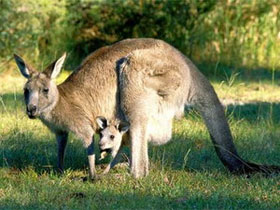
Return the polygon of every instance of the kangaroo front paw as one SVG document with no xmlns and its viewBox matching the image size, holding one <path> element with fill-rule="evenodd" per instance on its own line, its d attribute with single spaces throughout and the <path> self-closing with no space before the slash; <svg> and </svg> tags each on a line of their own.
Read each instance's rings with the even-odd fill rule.
<svg viewBox="0 0 280 210">
<path fill-rule="evenodd" d="M 107 168 L 106 166 L 106 168 L 102 173 L 102 175 L 104 175 L 108 174 L 111 168 L 109 165 Z"/>
</svg>

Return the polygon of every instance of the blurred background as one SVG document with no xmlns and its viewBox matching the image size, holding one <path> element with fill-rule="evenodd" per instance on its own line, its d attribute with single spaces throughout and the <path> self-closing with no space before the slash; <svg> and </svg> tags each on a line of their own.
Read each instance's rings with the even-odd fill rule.
<svg viewBox="0 0 280 210">
<path fill-rule="evenodd" d="M 249 69 L 248 76 L 254 77 L 254 70 L 266 71 L 273 75 L 280 66 L 280 0 L 209 0 L 205 1 L 201 0 L 126 0 L 108 1 L 95 0 L 0 0 L 0 72 L 8 69 L 14 65 L 12 59 L 13 53 L 17 53 L 34 64 L 41 67 L 50 62 L 65 51 L 69 54 L 65 68 L 71 70 L 77 66 L 85 56 L 99 47 L 113 43 L 126 38 L 151 37 L 162 39 L 173 45 L 194 61 L 205 74 L 216 76 L 241 69 Z"/>
</svg>

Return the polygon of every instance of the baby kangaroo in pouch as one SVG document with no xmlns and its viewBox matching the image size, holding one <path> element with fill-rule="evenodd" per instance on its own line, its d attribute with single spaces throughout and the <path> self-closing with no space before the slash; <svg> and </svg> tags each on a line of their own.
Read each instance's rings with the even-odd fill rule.
<svg viewBox="0 0 280 210">
<path fill-rule="evenodd" d="M 96 118 L 97 125 L 99 126 L 100 130 L 100 137 L 99 146 L 101 153 L 101 158 L 99 159 L 104 159 L 105 156 L 109 153 L 111 153 L 112 157 L 112 159 L 109 164 L 104 171 L 103 174 L 107 174 L 110 170 L 112 168 L 117 164 L 120 158 L 121 154 L 122 146 L 127 145 L 128 145 L 129 138 L 128 135 L 128 131 L 130 126 L 128 122 L 117 119 L 107 120 L 104 116 L 100 116 Z"/>
</svg>

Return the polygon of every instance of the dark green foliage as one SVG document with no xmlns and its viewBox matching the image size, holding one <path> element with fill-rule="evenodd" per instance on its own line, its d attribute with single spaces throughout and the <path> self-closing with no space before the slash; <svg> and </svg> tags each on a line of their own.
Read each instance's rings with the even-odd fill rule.
<svg viewBox="0 0 280 210">
<path fill-rule="evenodd" d="M 215 6 L 215 1 L 208 1 L 204 2 L 198 1 L 171 1 L 167 0 L 159 1 L 138 1 L 134 0 L 118 1 L 86 1 L 68 0 L 66 5 L 67 11 L 67 19 L 68 25 L 76 25 L 75 29 L 73 32 L 74 50 L 76 54 L 83 57 L 97 48 L 106 44 L 110 44 L 117 41 L 127 38 L 149 37 L 162 39 L 172 44 L 186 54 L 191 54 L 192 46 L 196 41 L 195 32 L 198 21 L 203 18 L 204 14 L 210 11 Z"/>
<path fill-rule="evenodd" d="M 280 52 L 280 16 L 280 5 L 277 0 L 263 1 L 245 1 L 185 0 L 180 1 L 166 0 L 119 0 L 115 1 L 111 0 L 102 1 L 96 0 L 62 0 L 58 1 L 38 0 L 1 0 L 0 27 L 0 64 L 11 58 L 14 51 L 22 55 L 28 55 L 29 59 L 44 64 L 58 56 L 64 51 L 70 53 L 66 68 L 71 69 L 77 66 L 86 55 L 100 47 L 127 38 L 150 37 L 162 39 L 173 45 L 197 63 L 215 63 L 238 66 L 246 66 L 251 68 L 262 67 L 275 69 L 280 66 L 278 56 Z M 205 70 L 213 72 L 209 68 Z"/>
</svg>

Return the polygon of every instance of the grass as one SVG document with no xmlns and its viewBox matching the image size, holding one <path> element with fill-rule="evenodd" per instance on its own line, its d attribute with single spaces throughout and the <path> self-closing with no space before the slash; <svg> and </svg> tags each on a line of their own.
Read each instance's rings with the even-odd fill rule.
<svg viewBox="0 0 280 210">
<path fill-rule="evenodd" d="M 150 173 L 148 177 L 136 180 L 131 177 L 126 167 L 118 167 L 112 170 L 108 176 L 94 182 L 83 182 L 80 178 L 87 175 L 87 158 L 81 142 L 71 135 L 67 147 L 65 163 L 66 171 L 63 175 L 56 174 L 56 144 L 54 136 L 43 126 L 39 120 L 29 120 L 24 112 L 22 89 L 24 81 L 17 73 L 6 73 L 0 74 L 0 204 L 0 209 L 126 209 L 279 209 L 280 201 L 280 181 L 279 176 L 265 177 L 259 174 L 255 174 L 250 177 L 232 175 L 226 170 L 218 159 L 201 118 L 192 110 L 186 112 L 186 116 L 183 120 L 174 122 L 174 135 L 172 141 L 166 145 L 159 147 L 149 146 L 150 165 Z M 279 100 L 280 90 L 278 81 L 274 83 L 267 81 L 246 81 L 237 76 L 236 78 L 229 77 L 222 80 L 213 80 L 212 82 L 219 96 L 228 103 L 239 101 L 234 105 L 227 106 L 227 114 L 237 148 L 243 158 L 257 162 L 277 165 L 280 161 L 280 141 L 280 104 Z M 104 168 L 105 162 L 97 162 L 97 167 L 99 174 Z M 64 73 L 58 82 L 62 81 L 68 74 Z"/>
</svg>

